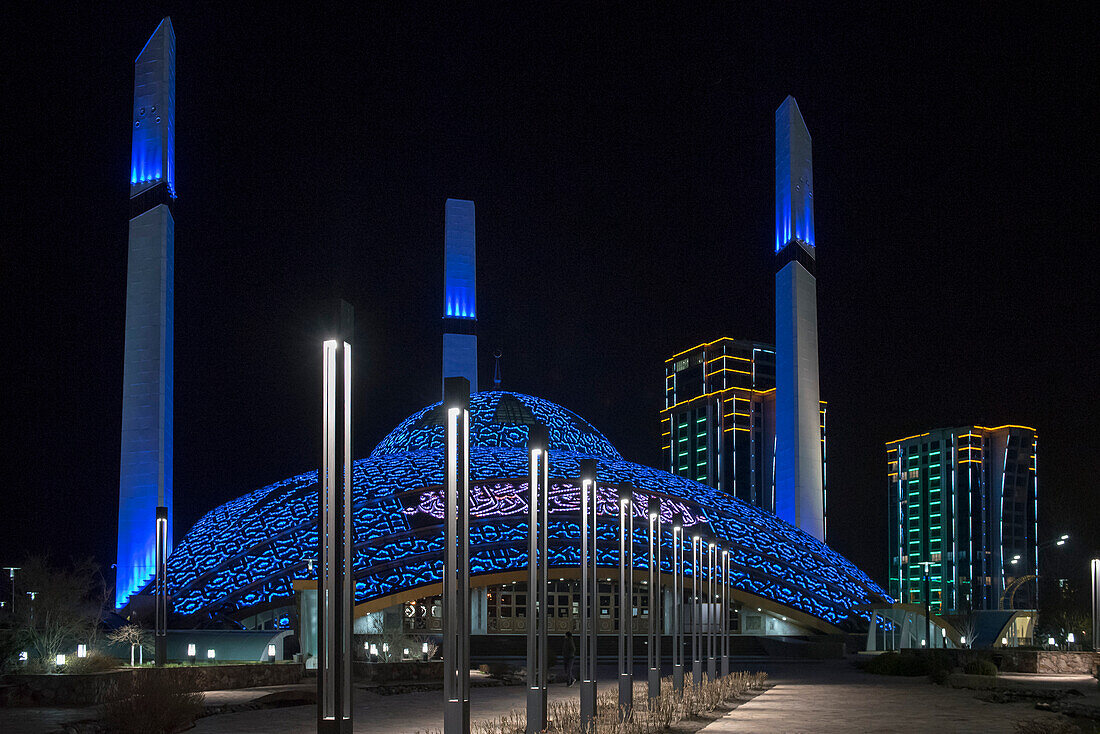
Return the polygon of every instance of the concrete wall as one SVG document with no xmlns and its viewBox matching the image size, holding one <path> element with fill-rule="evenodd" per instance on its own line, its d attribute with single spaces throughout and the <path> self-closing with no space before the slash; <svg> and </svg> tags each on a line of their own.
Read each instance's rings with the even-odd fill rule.
<svg viewBox="0 0 1100 734">
<path fill-rule="evenodd" d="M 272 664 L 226 665 L 205 665 L 178 667 L 125 669 L 101 673 L 79 674 L 7 675 L 0 686 L 0 705 L 9 706 L 75 705 L 84 706 L 102 703 L 114 696 L 121 695 L 141 677 L 156 676 L 171 679 L 173 687 L 182 692 L 232 689 L 261 686 L 294 684 L 301 680 L 304 670 L 302 664 L 288 663 Z"/>
</svg>

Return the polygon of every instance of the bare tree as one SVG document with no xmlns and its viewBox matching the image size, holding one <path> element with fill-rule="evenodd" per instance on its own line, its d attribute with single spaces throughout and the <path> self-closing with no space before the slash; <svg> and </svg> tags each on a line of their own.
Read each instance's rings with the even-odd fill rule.
<svg viewBox="0 0 1100 734">
<path fill-rule="evenodd" d="M 36 662 L 47 667 L 51 666 L 58 653 L 71 653 L 78 643 L 94 644 L 107 595 L 106 585 L 97 564 L 90 559 L 75 560 L 67 567 L 58 567 L 51 564 L 46 556 L 34 556 L 23 562 L 21 574 L 17 576 L 17 596 L 23 597 L 13 620 L 12 633 L 17 646 L 31 654 Z"/>
<path fill-rule="evenodd" d="M 128 624 L 107 634 L 107 639 L 111 642 L 117 644 L 128 644 L 130 647 L 130 666 L 135 666 L 135 651 L 138 651 L 150 648 L 149 633 L 136 624 Z"/>
</svg>

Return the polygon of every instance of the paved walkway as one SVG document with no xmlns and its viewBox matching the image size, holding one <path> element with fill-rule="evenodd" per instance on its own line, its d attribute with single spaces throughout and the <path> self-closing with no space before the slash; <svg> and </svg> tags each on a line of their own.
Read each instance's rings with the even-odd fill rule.
<svg viewBox="0 0 1100 734">
<path fill-rule="evenodd" d="M 841 660 L 814 664 L 796 663 L 764 663 L 757 668 L 768 672 L 774 687 L 701 730 L 700 734 L 728 734 L 745 732 L 777 734 L 848 734 L 852 732 L 906 732 L 940 734 L 970 733 L 981 734 L 1014 734 L 1016 722 L 1034 719 L 1056 721 L 1057 715 L 1036 710 L 1033 703 L 987 703 L 976 698 L 981 692 L 931 685 L 925 677 L 909 678 L 866 674 Z M 1014 676 L 1016 680 L 1032 683 L 1037 678 L 1045 682 L 1048 677 Z"/>
</svg>

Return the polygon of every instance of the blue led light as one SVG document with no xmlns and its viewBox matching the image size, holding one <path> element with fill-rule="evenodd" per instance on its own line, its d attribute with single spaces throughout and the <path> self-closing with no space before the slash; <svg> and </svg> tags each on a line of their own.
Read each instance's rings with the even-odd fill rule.
<svg viewBox="0 0 1100 734">
<path fill-rule="evenodd" d="M 793 97 L 788 96 L 775 113 L 775 183 L 776 253 L 792 240 L 798 240 L 813 247 L 815 242 L 813 207 L 812 152 L 811 139 L 797 104 Z"/>
<path fill-rule="evenodd" d="M 550 566 L 576 566 L 579 562 L 576 478 L 581 458 L 596 456 L 602 492 L 626 483 L 643 495 L 656 495 L 662 499 L 662 512 L 686 509 L 730 547 L 730 578 L 734 586 L 838 625 L 851 618 L 853 606 L 889 599 L 885 592 L 848 561 L 822 543 L 773 516 L 703 484 L 623 460 L 605 437 L 574 414 L 550 402 L 518 393 L 487 392 L 471 396 L 471 576 L 526 568 L 526 425 L 494 423 L 502 397 L 514 397 L 550 428 L 552 500 L 549 530 Z M 316 578 L 307 571 L 305 559 L 316 557 L 316 471 L 275 483 L 211 510 L 180 541 L 169 560 L 169 588 L 176 610 L 183 614 L 223 613 L 240 617 L 257 604 L 290 603 L 293 579 Z M 442 532 L 433 504 L 442 483 L 441 428 L 433 423 L 433 405 L 404 420 L 369 456 L 353 464 L 355 603 L 438 583 L 442 576 Z M 600 565 L 617 565 L 617 515 L 608 509 L 599 523 Z M 637 525 L 634 538 L 637 568 L 645 568 L 647 541 L 643 524 Z M 666 526 L 662 544 L 670 551 L 673 537 Z M 662 569 L 670 573 L 671 552 L 663 554 Z"/>
</svg>

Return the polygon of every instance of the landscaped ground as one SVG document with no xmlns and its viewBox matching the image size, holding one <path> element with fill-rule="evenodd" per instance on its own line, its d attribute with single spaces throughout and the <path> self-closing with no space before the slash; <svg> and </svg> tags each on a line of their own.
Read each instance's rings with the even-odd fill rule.
<svg viewBox="0 0 1100 734">
<path fill-rule="evenodd" d="M 986 703 L 977 698 L 980 692 L 931 685 L 925 678 L 902 678 L 864 674 L 845 661 L 770 662 L 753 660 L 737 663 L 735 669 L 768 671 L 773 687 L 702 730 L 708 734 L 740 732 L 792 733 L 911 732 L 942 734 L 962 732 L 1015 734 L 1015 723 L 1027 719 L 1057 720 L 1054 714 L 1037 711 L 1032 703 Z M 442 730 L 440 690 L 386 696 L 362 689 L 356 691 L 356 732 L 426 732 Z M 293 706 L 209 716 L 196 721 L 195 734 L 307 733 L 316 731 L 314 706 Z M 0 709 L 0 732 L 16 734 L 59 731 L 61 721 L 88 718 L 93 709 Z M 524 686 L 472 688 L 471 715 L 474 720 L 496 718 L 524 705 Z M 1088 694 L 1078 700 L 1100 704 L 1095 682 L 1085 677 L 1012 676 L 1012 680 L 1059 687 L 1078 686 Z M 313 688 L 313 681 L 298 686 L 211 692 L 206 704 L 241 704 L 272 692 Z M 555 684 L 550 687 L 550 700 L 578 696 L 578 688 Z M 613 669 L 604 668 L 601 690 L 614 688 Z"/>
</svg>

